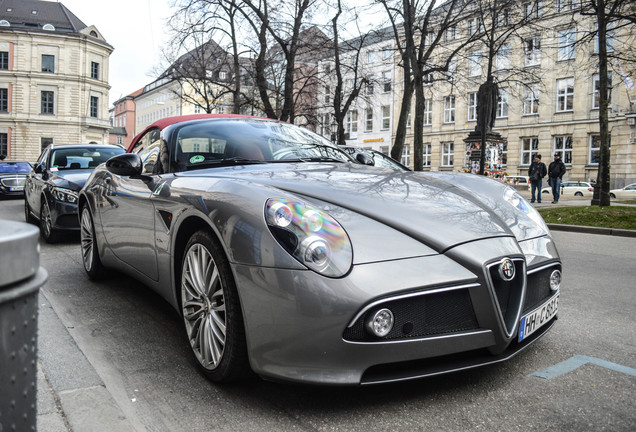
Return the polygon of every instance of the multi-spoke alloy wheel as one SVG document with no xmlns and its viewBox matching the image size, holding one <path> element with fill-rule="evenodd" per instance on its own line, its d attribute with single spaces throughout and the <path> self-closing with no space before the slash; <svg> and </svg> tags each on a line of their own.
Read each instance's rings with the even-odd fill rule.
<svg viewBox="0 0 636 432">
<path fill-rule="evenodd" d="M 57 238 L 57 233 L 53 228 L 52 217 L 49 205 L 47 200 L 43 196 L 42 200 L 42 204 L 40 216 L 40 229 L 42 236 L 47 243 L 53 243 Z"/>
<path fill-rule="evenodd" d="M 86 204 L 81 210 L 80 227 L 80 239 L 83 263 L 86 272 L 91 279 L 98 279 L 103 273 L 103 268 L 98 253 L 97 246 L 95 242 L 95 232 L 92 217 Z"/>
<path fill-rule="evenodd" d="M 182 264 L 181 281 L 181 293 L 182 311 L 187 335 L 193 352 L 199 365 L 213 381 L 229 381 L 239 379 L 244 375 L 247 369 L 247 356 L 242 316 L 236 290 L 228 263 L 220 249 L 207 232 L 199 231 L 192 236 L 186 247 Z"/>
</svg>

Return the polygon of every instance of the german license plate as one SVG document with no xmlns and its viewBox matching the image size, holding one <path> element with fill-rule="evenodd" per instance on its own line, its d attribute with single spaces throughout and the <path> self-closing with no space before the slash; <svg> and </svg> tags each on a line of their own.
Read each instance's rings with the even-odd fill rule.
<svg viewBox="0 0 636 432">
<path fill-rule="evenodd" d="M 22 186 L 18 186 L 16 187 L 11 187 L 10 186 L 9 191 L 21 191 L 25 188 Z"/>
<path fill-rule="evenodd" d="M 541 327 L 557 314 L 558 309 L 559 291 L 556 294 L 541 305 L 521 318 L 519 329 L 519 334 L 518 341 L 520 342 L 529 336 Z"/>
</svg>

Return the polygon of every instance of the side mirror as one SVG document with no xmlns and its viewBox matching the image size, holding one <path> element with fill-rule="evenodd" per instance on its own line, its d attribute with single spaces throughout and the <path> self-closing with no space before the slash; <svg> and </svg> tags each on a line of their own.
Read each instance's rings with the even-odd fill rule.
<svg viewBox="0 0 636 432">
<path fill-rule="evenodd" d="M 360 164 L 373 166 L 375 165 L 374 161 L 372 157 L 365 153 L 357 153 L 355 157 L 355 158 Z"/>
<path fill-rule="evenodd" d="M 34 173 L 39 174 L 41 174 L 43 171 L 43 165 L 41 164 L 36 164 L 36 166 L 34 168 Z"/>
<path fill-rule="evenodd" d="M 123 153 L 108 159 L 106 163 L 106 169 L 110 172 L 116 175 L 129 177 L 132 176 L 139 176 L 142 172 L 142 161 L 138 154 L 134 153 Z"/>
</svg>

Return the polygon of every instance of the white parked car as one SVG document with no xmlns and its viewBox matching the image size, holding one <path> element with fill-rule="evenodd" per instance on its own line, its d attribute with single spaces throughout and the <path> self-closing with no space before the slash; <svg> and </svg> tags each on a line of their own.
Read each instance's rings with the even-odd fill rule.
<svg viewBox="0 0 636 432">
<path fill-rule="evenodd" d="M 575 181 L 563 181 L 561 187 L 561 196 L 576 196 L 583 197 L 581 196 L 592 197 L 593 195 L 593 188 L 591 184 L 587 182 Z M 552 192 L 551 187 L 546 187 L 542 189 L 542 194 L 551 194 Z"/>
<path fill-rule="evenodd" d="M 614 189 L 610 190 L 610 198 L 632 199 L 636 199 L 636 183 L 628 185 L 621 189 Z"/>
</svg>

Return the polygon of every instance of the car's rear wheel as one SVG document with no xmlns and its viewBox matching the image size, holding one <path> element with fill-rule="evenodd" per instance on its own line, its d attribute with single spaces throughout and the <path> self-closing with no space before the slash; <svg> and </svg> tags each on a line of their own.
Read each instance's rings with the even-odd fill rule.
<svg viewBox="0 0 636 432">
<path fill-rule="evenodd" d="M 207 231 L 198 231 L 192 235 L 186 246 L 181 269 L 181 291 L 182 313 L 189 342 L 198 365 L 210 380 L 220 382 L 237 381 L 249 375 L 249 368 L 243 320 L 237 289 L 227 260 L 221 248 Z"/>
<path fill-rule="evenodd" d="M 578 196 L 580 197 L 584 195 L 582 193 L 577 191 L 577 192 L 573 195 Z"/>
<path fill-rule="evenodd" d="M 37 224 L 35 217 L 31 214 L 31 210 L 25 195 L 24 202 L 25 221 L 28 223 L 33 224 Z"/>
<path fill-rule="evenodd" d="M 89 278 L 94 280 L 103 277 L 104 273 L 104 267 L 101 262 L 96 242 L 93 220 L 87 205 L 86 205 L 81 209 L 80 226 L 80 241 L 84 268 Z"/>
<path fill-rule="evenodd" d="M 610 197 L 614 199 L 616 198 L 615 194 L 611 193 L 610 192 Z"/>
<path fill-rule="evenodd" d="M 52 217 L 49 205 L 47 199 L 43 196 L 40 214 L 40 231 L 43 238 L 47 243 L 55 243 L 58 239 L 58 232 L 53 227 Z"/>
</svg>

